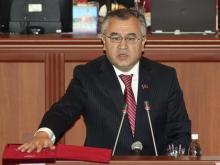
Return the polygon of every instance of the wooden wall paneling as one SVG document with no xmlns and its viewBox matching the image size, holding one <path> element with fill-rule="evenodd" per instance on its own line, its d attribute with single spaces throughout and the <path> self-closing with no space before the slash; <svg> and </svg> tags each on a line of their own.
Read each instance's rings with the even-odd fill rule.
<svg viewBox="0 0 220 165">
<path fill-rule="evenodd" d="M 26 141 L 31 138 L 38 127 L 43 115 L 50 105 L 56 101 L 64 92 L 64 53 L 57 51 L 51 52 L 47 50 L 39 48 L 29 48 L 24 46 L 21 48 L 16 45 L 10 47 L 6 49 L 0 49 L 0 64 L 4 64 L 0 71 L 1 72 L 0 79 L 8 85 L 7 87 L 0 83 L 0 88 L 3 93 L 0 98 L 1 112 L 0 120 L 2 121 L 0 129 L 0 133 L 4 135 L 1 139 L 0 146 L 0 155 L 6 143 L 22 143 Z M 9 116 L 16 118 L 19 118 L 14 122 L 10 122 L 12 121 Z M 3 114 L 3 109 L 5 110 L 8 117 L 5 118 Z M 20 68 L 25 68 L 22 73 Z M 19 88 L 19 95 L 16 93 Z M 22 102 L 26 102 L 24 106 Z M 19 111 L 15 111 L 17 107 Z M 11 131 L 12 129 L 17 131 Z"/>
<path fill-rule="evenodd" d="M 178 46 L 172 45 L 163 46 L 157 45 L 146 45 L 145 51 L 144 52 L 144 56 L 156 61 L 165 62 L 169 61 L 170 62 L 174 62 L 178 61 L 185 62 L 196 62 L 200 61 L 209 62 L 216 61 L 220 61 L 220 45 L 215 46 L 211 47 L 212 46 L 208 47 L 205 45 L 200 46 L 198 47 L 192 46 L 186 45 L 188 46 L 182 45 L 181 46 L 177 45 Z"/>
<path fill-rule="evenodd" d="M 67 52 L 65 54 L 65 62 L 86 62 L 91 61 L 91 60 L 96 58 L 104 54 L 103 50 L 101 49 L 103 48 L 98 49 L 94 49 L 86 48 L 88 49 L 84 48 L 85 49 L 81 48 L 82 49 L 71 49 Z"/>
<path fill-rule="evenodd" d="M 64 85 L 65 80 L 64 75 L 65 77 L 64 64 L 64 54 L 59 52 L 60 53 L 55 52 L 51 52 L 46 55 L 45 65 L 46 67 L 45 77 L 46 81 L 46 110 L 48 110 L 52 104 L 60 98 L 63 94 L 65 90 L 65 83 Z"/>
<path fill-rule="evenodd" d="M 187 110 L 192 121 L 192 132 L 199 133 L 200 137 L 200 141 L 203 151 L 203 155 L 216 155 L 220 153 L 220 140 L 219 125 L 218 121 L 220 121 L 220 114 L 219 112 L 220 108 L 220 104 L 219 100 L 220 96 L 220 63 L 218 62 L 184 62 L 186 63 L 179 62 L 174 63 L 165 63 L 168 65 L 172 66 L 176 68 L 181 86 L 184 93 L 185 103 L 186 101 Z"/>
<path fill-rule="evenodd" d="M 16 62 L 43 62 L 45 59 L 45 52 L 41 52 L 33 51 L 33 49 L 17 49 L 12 46 L 8 48 L 1 49 L 1 46 L 0 49 L 0 62 L 9 62 L 7 63 Z"/>
<path fill-rule="evenodd" d="M 27 140 L 31 137 L 38 126 L 38 124 L 45 111 L 45 93 L 44 95 L 45 87 L 45 79 L 44 75 L 45 69 L 44 64 L 36 62 L 35 63 L 17 62 L 8 63 L 4 62 L 0 62 L 0 89 L 1 93 L 0 98 L 0 133 L 1 137 L 0 144 L 0 156 L 6 143 L 22 143 Z"/>
</svg>

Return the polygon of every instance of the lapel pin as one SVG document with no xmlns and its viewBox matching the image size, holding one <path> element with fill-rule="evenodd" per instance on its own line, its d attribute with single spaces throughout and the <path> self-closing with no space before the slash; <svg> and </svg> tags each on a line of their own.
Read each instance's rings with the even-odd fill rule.
<svg viewBox="0 0 220 165">
<path fill-rule="evenodd" d="M 148 89 L 150 87 L 148 85 L 144 83 L 144 84 L 141 85 L 143 90 Z"/>
</svg>

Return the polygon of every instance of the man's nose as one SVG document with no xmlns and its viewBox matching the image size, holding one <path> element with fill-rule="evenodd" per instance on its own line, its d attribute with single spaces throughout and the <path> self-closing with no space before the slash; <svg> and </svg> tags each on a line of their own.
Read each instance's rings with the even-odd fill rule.
<svg viewBox="0 0 220 165">
<path fill-rule="evenodd" d="M 118 46 L 119 49 L 127 49 L 128 48 L 127 41 L 125 38 L 122 38 L 122 39 Z"/>
</svg>

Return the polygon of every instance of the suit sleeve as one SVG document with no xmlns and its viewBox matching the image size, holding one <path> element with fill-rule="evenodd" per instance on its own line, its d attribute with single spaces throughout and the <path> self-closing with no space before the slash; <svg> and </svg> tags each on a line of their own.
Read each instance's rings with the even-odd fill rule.
<svg viewBox="0 0 220 165">
<path fill-rule="evenodd" d="M 168 95 L 168 104 L 167 123 L 166 127 L 167 135 L 167 140 L 168 144 L 173 144 L 178 147 L 180 143 L 187 150 L 190 142 L 191 132 L 191 123 L 188 116 L 185 105 L 182 91 L 179 84 L 177 77 L 176 72 L 173 68 L 172 73 L 172 78 L 170 87 Z"/>
<path fill-rule="evenodd" d="M 76 67 L 75 71 L 74 72 L 74 77 L 71 81 L 63 97 L 62 97 L 54 104 L 51 107 L 45 114 L 43 118 L 39 127 L 46 127 L 52 130 L 54 134 L 56 137 L 56 142 L 61 138 L 66 131 L 70 128 L 79 117 L 83 111 L 86 99 L 87 98 L 85 90 L 83 87 L 83 84 L 81 80 L 80 67 Z"/>
</svg>

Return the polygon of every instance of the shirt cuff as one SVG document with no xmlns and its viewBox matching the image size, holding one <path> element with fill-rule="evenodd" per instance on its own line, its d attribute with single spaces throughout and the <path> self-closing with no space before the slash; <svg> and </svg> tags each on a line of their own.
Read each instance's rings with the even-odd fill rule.
<svg viewBox="0 0 220 165">
<path fill-rule="evenodd" d="M 55 140 L 56 138 L 52 130 L 46 127 L 43 127 L 39 129 L 35 132 L 34 137 L 38 132 L 42 132 L 40 131 L 45 132 L 49 135 L 49 137 L 53 144 L 55 143 Z"/>
</svg>

